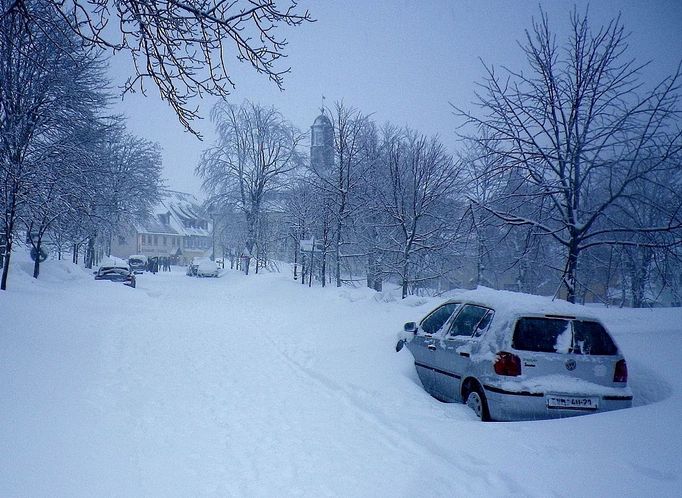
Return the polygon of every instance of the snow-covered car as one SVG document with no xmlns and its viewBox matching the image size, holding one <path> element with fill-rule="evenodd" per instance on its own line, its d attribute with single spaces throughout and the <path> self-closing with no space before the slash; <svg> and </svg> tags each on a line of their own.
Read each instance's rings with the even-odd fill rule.
<svg viewBox="0 0 682 498">
<path fill-rule="evenodd" d="M 219 273 L 218 267 L 215 261 L 213 261 L 208 258 L 193 258 L 192 262 L 188 266 L 186 274 L 190 276 L 207 277 L 218 277 Z"/>
<path fill-rule="evenodd" d="M 197 267 L 196 273 L 198 277 L 218 277 L 219 271 L 217 264 L 213 261 L 207 258 L 198 260 Z"/>
<path fill-rule="evenodd" d="M 465 293 L 440 305 L 418 323 L 408 322 L 396 347 L 399 352 L 404 344 L 413 355 L 415 367 L 425 390 L 438 399 L 447 402 L 462 402 L 468 405 L 481 420 L 511 421 L 556 418 L 620 409 L 632 406 L 632 392 L 627 384 L 627 367 L 625 359 L 607 329 L 582 306 L 521 294 L 484 289 Z"/>
<path fill-rule="evenodd" d="M 188 265 L 187 267 L 186 274 L 188 276 L 197 276 L 198 263 L 197 263 L 194 258 Z"/>
<path fill-rule="evenodd" d="M 148 259 L 146 255 L 131 255 L 128 259 L 128 264 L 130 268 L 133 272 L 137 274 L 142 273 L 146 270 L 148 263 Z"/>
<path fill-rule="evenodd" d="M 121 282 L 125 285 L 135 288 L 136 286 L 136 278 L 134 272 L 127 267 L 123 266 L 101 266 L 95 274 L 95 280 L 106 280 L 116 282 Z"/>
</svg>

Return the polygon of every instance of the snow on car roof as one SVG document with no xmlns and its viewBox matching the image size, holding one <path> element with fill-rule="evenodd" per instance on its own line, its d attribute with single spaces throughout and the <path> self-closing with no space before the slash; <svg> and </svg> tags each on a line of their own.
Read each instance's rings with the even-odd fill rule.
<svg viewBox="0 0 682 498">
<path fill-rule="evenodd" d="M 493 308 L 497 314 L 509 315 L 516 317 L 523 315 L 548 315 L 569 316 L 596 319 L 596 315 L 583 305 L 573 304 L 566 301 L 545 296 L 539 296 L 510 291 L 496 290 L 485 287 L 478 287 L 477 289 L 456 291 L 449 293 L 449 301 L 456 302 L 464 301 Z"/>
<path fill-rule="evenodd" d="M 546 315 L 553 316 L 572 317 L 599 321 L 595 314 L 584 306 L 570 303 L 563 300 L 542 296 L 537 296 L 509 291 L 496 290 L 484 287 L 479 287 L 474 290 L 462 290 L 449 293 L 449 302 L 464 302 L 480 305 L 494 309 L 494 315 L 489 332 L 483 335 L 480 342 L 480 353 L 477 357 L 490 359 L 499 351 L 511 348 L 511 334 L 515 321 L 521 316 L 541 316 Z"/>
<path fill-rule="evenodd" d="M 103 258 L 99 265 L 101 267 L 122 267 L 127 268 L 128 264 L 127 260 L 113 256 L 108 256 Z"/>
</svg>

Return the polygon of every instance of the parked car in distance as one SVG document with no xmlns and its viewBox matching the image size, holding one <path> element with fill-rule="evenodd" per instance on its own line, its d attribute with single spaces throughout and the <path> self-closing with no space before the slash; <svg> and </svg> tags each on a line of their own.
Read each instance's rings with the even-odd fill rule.
<svg viewBox="0 0 682 498">
<path fill-rule="evenodd" d="M 186 274 L 189 276 L 210 277 L 218 277 L 219 273 L 218 267 L 216 263 L 208 258 L 193 258 L 187 268 Z"/>
<path fill-rule="evenodd" d="M 148 259 L 146 255 L 131 255 L 128 259 L 128 264 L 130 268 L 134 273 L 138 274 L 142 273 L 147 269 L 148 263 Z"/>
<path fill-rule="evenodd" d="M 107 280 L 115 282 L 121 282 L 125 285 L 135 288 L 136 286 L 136 278 L 134 272 L 127 267 L 121 266 L 101 266 L 95 274 L 95 280 Z"/>
<path fill-rule="evenodd" d="M 188 276 L 197 276 L 198 263 L 196 262 L 196 258 L 193 258 L 190 262 L 187 267 L 186 274 Z"/>
<path fill-rule="evenodd" d="M 207 258 L 202 258 L 197 261 L 197 266 L 196 275 L 200 277 L 218 277 L 219 273 L 218 267 L 215 261 L 213 261 Z"/>
<path fill-rule="evenodd" d="M 607 329 L 582 306 L 516 293 L 481 289 L 462 293 L 457 298 L 444 302 L 420 321 L 405 324 L 403 335 L 395 349 L 399 351 L 405 344 L 413 356 L 416 369 L 424 389 L 440 401 L 466 403 L 481 420 L 511 421 L 556 418 L 620 409 L 632 406 L 632 393 L 627 384 L 628 377 L 626 361 Z"/>
</svg>

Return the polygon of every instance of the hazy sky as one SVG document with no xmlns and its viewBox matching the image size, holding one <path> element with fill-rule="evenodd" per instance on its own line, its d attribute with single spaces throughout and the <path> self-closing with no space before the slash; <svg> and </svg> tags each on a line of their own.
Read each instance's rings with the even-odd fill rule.
<svg viewBox="0 0 682 498">
<path fill-rule="evenodd" d="M 276 86 L 244 64 L 234 63 L 232 73 L 237 86 L 230 99 L 235 104 L 245 99 L 277 107 L 289 121 L 305 132 L 319 113 L 323 94 L 329 107 L 338 99 L 372 116 L 379 124 L 388 121 L 398 125 L 406 125 L 428 134 L 437 134 L 453 150 L 457 147 L 454 132 L 458 122 L 452 114 L 450 102 L 466 107 L 472 102 L 475 82 L 481 81 L 483 74 L 480 59 L 496 66 L 522 67 L 523 59 L 517 41 L 522 40 L 533 16 L 538 17 L 539 2 L 514 0 L 426 0 L 420 3 L 409 0 L 378 1 L 372 0 L 318 1 L 300 0 L 301 7 L 309 9 L 316 22 L 283 31 L 289 42 L 283 67 L 291 66 L 292 71 L 285 79 L 285 91 L 279 91 Z M 205 137 L 203 143 L 183 130 L 173 113 L 150 85 L 148 96 L 128 95 L 115 108 L 127 116 L 129 131 L 162 145 L 165 174 L 169 188 L 201 195 L 200 182 L 193 174 L 202 150 L 214 142 L 213 126 L 208 117 L 214 99 L 195 101 L 204 119 L 193 124 Z M 653 61 L 646 71 L 652 81 L 673 73 L 682 59 L 682 0 L 593 1 L 589 5 L 591 26 L 601 25 L 621 13 L 626 30 L 630 32 L 630 55 L 641 62 Z M 565 32 L 573 4 L 582 12 L 589 2 L 540 1 L 557 33 Z M 125 63 L 117 57 L 111 64 L 112 82 L 118 86 L 126 80 Z"/>
</svg>

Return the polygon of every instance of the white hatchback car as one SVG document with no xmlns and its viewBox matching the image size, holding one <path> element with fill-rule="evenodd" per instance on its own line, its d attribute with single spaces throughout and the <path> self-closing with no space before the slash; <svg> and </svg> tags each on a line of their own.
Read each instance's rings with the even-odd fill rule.
<svg viewBox="0 0 682 498">
<path fill-rule="evenodd" d="M 396 349 L 400 350 L 404 343 L 412 354 L 417 372 L 426 391 L 442 401 L 467 403 L 481 420 L 510 421 L 564 417 L 631 407 L 633 396 L 627 384 L 627 367 L 625 359 L 605 327 L 582 306 L 516 293 L 480 289 L 463 293 L 456 298 L 442 304 L 426 316 L 419 324 L 408 322 Z"/>
</svg>

